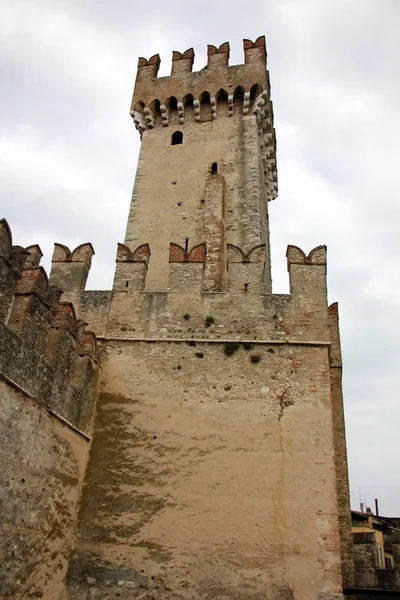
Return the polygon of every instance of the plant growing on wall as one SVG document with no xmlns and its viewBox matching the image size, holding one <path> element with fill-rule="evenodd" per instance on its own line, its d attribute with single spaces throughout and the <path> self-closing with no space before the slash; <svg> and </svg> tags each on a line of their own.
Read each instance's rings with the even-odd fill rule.
<svg viewBox="0 0 400 600">
<path fill-rule="evenodd" d="M 259 354 L 254 354 L 250 356 L 250 361 L 255 364 L 260 362 L 261 358 L 261 355 Z"/>
<path fill-rule="evenodd" d="M 226 342 L 224 345 L 224 352 L 226 356 L 231 356 L 240 348 L 240 344 L 237 342 Z"/>
</svg>

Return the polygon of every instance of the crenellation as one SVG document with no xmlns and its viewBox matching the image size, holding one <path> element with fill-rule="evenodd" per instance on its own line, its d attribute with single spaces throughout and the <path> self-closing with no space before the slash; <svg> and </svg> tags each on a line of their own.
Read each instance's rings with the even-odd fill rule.
<svg viewBox="0 0 400 600">
<path fill-rule="evenodd" d="M 228 245 L 228 254 L 227 258 L 228 264 L 228 275 L 229 279 L 228 284 L 229 290 L 237 289 L 250 293 L 262 294 L 267 292 L 266 285 L 265 265 L 267 260 L 266 253 L 266 244 L 259 244 L 246 253 L 241 249 L 232 245 Z"/>
<path fill-rule="evenodd" d="M 21 247 L 12 245 L 12 236 L 10 227 L 5 219 L 1 219 L 0 222 L 0 322 L 6 321 L 12 304 L 14 299 L 14 294 L 17 281 L 20 276 L 30 252 Z"/>
<path fill-rule="evenodd" d="M 254 47 L 249 47 L 248 52 L 254 51 L 259 59 L 252 58 L 247 64 L 230 67 L 226 66 L 230 45 L 222 44 L 220 48 L 209 46 L 209 60 L 216 61 L 215 65 L 198 72 L 175 72 L 169 77 L 151 80 L 146 83 L 136 82 L 131 108 L 131 115 L 141 135 L 147 130 L 153 130 L 159 126 L 170 127 L 189 124 L 193 122 L 200 124 L 216 120 L 227 113 L 228 118 L 242 115 L 250 118 L 255 114 L 263 157 L 263 166 L 267 196 L 270 201 L 277 197 L 276 150 L 275 134 L 273 123 L 272 104 L 270 100 L 265 58 L 265 39 L 263 47 L 261 41 L 257 40 Z M 173 111 L 170 107 L 172 98 L 174 100 Z M 220 99 L 223 105 L 218 106 Z"/>
<path fill-rule="evenodd" d="M 16 284 L 13 303 L 8 317 L 7 326 L 18 334 L 26 344 L 40 354 L 44 353 L 53 318 L 63 291 L 55 286 L 49 285 L 46 273 L 42 267 L 28 269 L 24 269 Z"/>
<path fill-rule="evenodd" d="M 161 60 L 158 54 L 155 54 L 148 60 L 142 57 L 141 56 L 138 60 L 137 75 L 136 82 L 150 80 L 157 77 L 158 72 Z"/>
<path fill-rule="evenodd" d="M 326 301 L 326 246 L 319 246 L 310 251 L 307 257 L 300 248 L 294 246 L 288 246 L 286 255 L 289 274 L 290 293 L 299 296 L 307 294 L 310 289 L 318 289 L 319 295 L 322 299 Z"/>
<path fill-rule="evenodd" d="M 266 57 L 266 41 L 264 35 L 257 38 L 255 43 L 248 39 L 243 39 L 243 46 L 245 59 L 245 63 L 248 64 L 254 62 L 265 61 Z"/>
<path fill-rule="evenodd" d="M 207 69 L 212 69 L 222 67 L 227 67 L 229 63 L 230 49 L 229 42 L 225 42 L 218 47 L 211 45 L 207 45 Z"/>
<path fill-rule="evenodd" d="M 30 253 L 26 260 L 25 267 L 26 268 L 35 268 L 40 266 L 41 259 L 43 256 L 40 246 L 36 244 L 37 245 L 33 245 L 26 248 L 26 251 Z"/>
<path fill-rule="evenodd" d="M 92 360 L 96 362 L 98 359 L 99 349 L 96 336 L 92 331 L 85 330 L 83 335 L 80 344 L 78 351 L 80 356 L 90 356 Z"/>
<path fill-rule="evenodd" d="M 151 254 L 149 244 L 142 244 L 132 251 L 126 244 L 118 243 L 115 274 L 113 286 L 113 290 L 128 292 L 135 290 L 143 290 L 145 286 L 149 260 Z"/>
<path fill-rule="evenodd" d="M 51 364 L 63 366 L 60 370 L 61 375 L 66 382 L 72 377 L 77 354 L 76 351 L 83 337 L 84 331 L 86 324 L 84 321 L 76 318 L 74 306 L 71 302 L 62 302 L 57 306 L 57 311 L 53 319 L 52 326 L 45 352 L 45 359 Z"/>
<path fill-rule="evenodd" d="M 172 61 L 171 76 L 179 73 L 192 72 L 192 70 L 195 54 L 193 48 L 188 48 L 183 54 L 177 51 L 173 51 L 172 57 Z"/>
<path fill-rule="evenodd" d="M 21 387 L 37 401 L 52 410 L 61 407 L 60 414 L 72 412 L 68 409 L 68 398 L 75 397 L 74 404 L 79 406 L 79 392 L 70 381 L 74 376 L 74 369 L 85 334 L 85 322 L 76 319 L 73 303 L 59 302 L 63 291 L 58 287 L 50 284 L 45 270 L 38 265 L 42 254 L 38 245 L 29 246 L 26 250 L 11 245 L 11 233 L 8 226 L 2 225 L 7 236 L 6 243 L 2 244 L 3 252 L 10 254 L 16 247 L 20 256 L 24 258 L 27 268 L 22 270 L 11 289 L 13 296 L 6 324 L 1 324 L 2 330 L 0 350 L 0 380 L 3 375 Z M 75 252 L 75 260 L 82 260 L 88 249 L 81 245 Z M 87 333 L 87 339 L 93 347 L 92 356 L 93 361 L 96 345 L 94 335 Z M 58 246 L 58 258 L 65 256 L 66 247 Z M 94 392 L 89 400 L 93 406 Z M 75 425 L 80 426 L 76 418 Z M 70 418 L 73 423 L 75 417 Z"/>
<path fill-rule="evenodd" d="M 61 244 L 55 243 L 52 261 L 52 266 L 50 274 L 50 280 L 52 284 L 57 285 L 67 293 L 80 291 L 85 289 L 85 288 L 91 265 L 92 258 L 95 253 L 92 244 L 86 243 L 80 245 L 72 251 L 68 247 Z"/>
</svg>

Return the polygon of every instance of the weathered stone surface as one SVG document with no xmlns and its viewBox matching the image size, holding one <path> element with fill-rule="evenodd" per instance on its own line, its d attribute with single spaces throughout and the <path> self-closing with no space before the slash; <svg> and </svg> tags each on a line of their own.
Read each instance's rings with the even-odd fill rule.
<svg viewBox="0 0 400 600">
<path fill-rule="evenodd" d="M 0 562 L 0 584 L 1 596 L 5 598 L 48 599 L 57 599 L 66 573 L 69 558 L 70 538 L 75 521 L 76 505 L 88 455 L 88 441 L 64 425 L 31 399 L 3 381 L 0 376 L 0 436 L 1 442 L 0 471 L 1 525 Z"/>
<path fill-rule="evenodd" d="M 182 343 L 146 344 L 122 344 L 108 343 L 108 358 L 103 371 L 103 391 L 100 397 L 88 473 L 81 507 L 79 547 L 87 552 L 91 549 L 115 571 L 115 580 L 119 581 L 122 566 L 150 575 L 159 575 L 170 591 L 185 598 L 222 597 L 253 598 L 284 583 L 290 588 L 290 574 L 295 571 L 298 596 L 312 590 L 307 564 L 317 555 L 321 570 L 316 567 L 313 577 L 315 598 L 322 586 L 336 580 L 340 565 L 334 478 L 335 472 L 330 399 L 329 355 L 327 347 L 299 348 L 262 345 L 256 349 L 261 361 L 253 364 L 249 358 L 255 351 L 241 347 L 231 356 L 226 356 L 224 344 L 197 343 L 195 347 Z M 299 519 L 298 508 L 307 504 L 307 512 Z M 96 578 L 96 561 L 91 567 Z"/>
</svg>

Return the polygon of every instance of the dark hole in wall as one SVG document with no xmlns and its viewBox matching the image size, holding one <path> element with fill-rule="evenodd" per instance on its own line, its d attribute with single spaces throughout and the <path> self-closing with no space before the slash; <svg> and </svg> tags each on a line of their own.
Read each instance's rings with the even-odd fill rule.
<svg viewBox="0 0 400 600">
<path fill-rule="evenodd" d="M 175 131 L 172 136 L 171 140 L 171 144 L 174 145 L 182 144 L 183 140 L 183 133 L 180 131 Z"/>
</svg>

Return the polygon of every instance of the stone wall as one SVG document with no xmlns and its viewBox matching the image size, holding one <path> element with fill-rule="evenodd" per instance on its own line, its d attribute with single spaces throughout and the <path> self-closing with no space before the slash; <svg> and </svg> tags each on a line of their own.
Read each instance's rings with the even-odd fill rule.
<svg viewBox="0 0 400 600">
<path fill-rule="evenodd" d="M 107 598 L 121 587 L 121 598 L 134 597 L 148 589 L 148 597 L 189 598 L 289 598 L 293 589 L 296 598 L 317 597 L 323 588 L 340 595 L 340 558 L 335 489 L 329 375 L 329 348 L 263 345 L 251 348 L 243 344 L 229 357 L 230 347 L 222 343 L 199 342 L 131 343 L 107 343 L 108 358 L 105 367 L 89 467 L 81 506 L 79 546 L 70 573 L 70 599 L 89 598 L 87 581 L 97 580 L 92 587 L 93 598 Z M 308 564 L 314 564 L 312 582 Z"/>
<path fill-rule="evenodd" d="M 335 457 L 338 501 L 339 520 L 341 543 L 341 551 L 342 565 L 351 567 L 354 563 L 354 556 L 350 501 L 350 492 L 349 485 L 345 427 L 342 384 L 342 363 L 340 343 L 338 304 L 334 303 L 329 308 L 329 326 L 332 340 L 330 373 L 332 402 L 332 412 L 334 432 Z"/>
<path fill-rule="evenodd" d="M 2 524 L 0 548 L 0 589 L 3 598 L 42 598 L 58 600 L 63 589 L 76 518 L 76 509 L 87 461 L 98 381 L 97 342 L 93 333 L 85 330 L 85 323 L 77 320 L 72 304 L 59 302 L 62 290 L 48 284 L 46 272 L 39 267 L 41 252 L 35 246 L 35 252 L 12 245 L 11 232 L 4 219 L 0 224 L 0 257 L 1 273 L 0 304 L 2 308 L 0 324 L 0 489 Z"/>
<path fill-rule="evenodd" d="M 75 431 L 55 417 L 28 395 L 3 380 L 0 373 L 0 433 L 1 439 L 0 474 L 2 528 L 0 548 L 0 589 L 2 598 L 18 598 L 59 600 L 68 564 L 72 532 L 75 524 L 77 503 L 88 456 L 89 439 Z"/>
<path fill-rule="evenodd" d="M 337 336 L 332 340 L 326 297 L 326 250 L 321 246 L 306 256 L 300 249 L 289 246 L 288 261 L 291 295 L 256 294 L 232 287 L 225 293 L 204 293 L 184 285 L 163 294 L 126 289 L 112 293 L 104 343 L 107 350 L 87 478 L 81 502 L 78 540 L 68 579 L 69 598 L 133 598 L 293 598 L 341 597 L 340 549 L 332 397 L 331 393 L 332 343 L 339 344 Z M 198 268 L 201 263 L 172 263 L 170 267 Z M 310 563 L 314 574 L 310 581 Z"/>
</svg>

